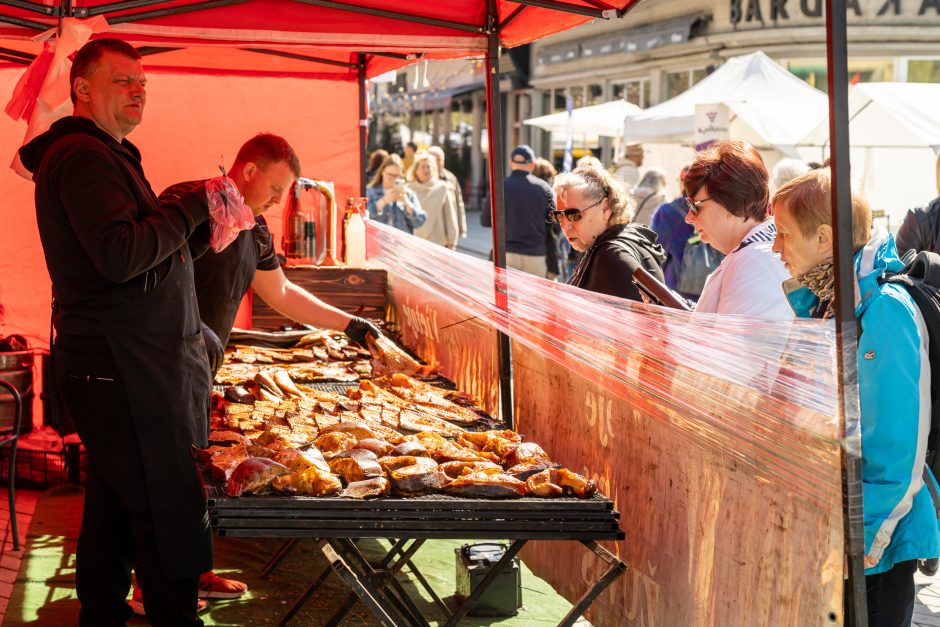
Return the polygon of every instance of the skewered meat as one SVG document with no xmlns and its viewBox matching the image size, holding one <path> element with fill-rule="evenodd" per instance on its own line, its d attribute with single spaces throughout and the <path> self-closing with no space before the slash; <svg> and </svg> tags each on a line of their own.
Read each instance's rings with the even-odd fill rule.
<svg viewBox="0 0 940 627">
<path fill-rule="evenodd" d="M 353 449 L 337 455 L 329 461 L 330 470 L 335 474 L 340 476 L 347 484 L 384 475 L 382 467 L 377 463 L 375 453 L 362 449 Z"/>
<path fill-rule="evenodd" d="M 498 468 L 485 468 L 463 473 L 444 487 L 443 492 L 448 495 L 466 498 L 486 498 L 491 499 L 518 498 L 526 495 L 526 483 L 504 473 Z"/>
<path fill-rule="evenodd" d="M 245 493 L 262 494 L 268 491 L 274 478 L 289 472 L 287 467 L 270 459 L 262 457 L 250 457 L 239 464 L 234 470 L 226 483 L 225 492 L 228 496 L 237 497 Z"/>
<path fill-rule="evenodd" d="M 342 488 L 340 478 L 315 466 L 313 466 L 302 471 L 282 475 L 275 478 L 272 483 L 273 489 L 279 493 L 310 496 L 328 496 L 338 493 Z"/>
<path fill-rule="evenodd" d="M 588 498 L 597 492 L 595 482 L 564 468 L 545 470 L 531 476 L 525 482 L 531 495 L 541 497 L 555 497 L 563 494 L 576 496 L 580 498 Z"/>
<path fill-rule="evenodd" d="M 379 497 L 387 495 L 390 489 L 390 482 L 383 476 L 382 476 L 351 483 L 338 495 L 342 498 L 362 499 Z"/>
</svg>

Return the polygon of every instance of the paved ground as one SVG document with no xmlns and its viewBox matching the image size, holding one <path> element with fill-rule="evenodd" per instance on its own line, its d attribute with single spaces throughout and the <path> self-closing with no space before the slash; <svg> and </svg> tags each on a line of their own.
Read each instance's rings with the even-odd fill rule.
<svg viewBox="0 0 940 627">
<path fill-rule="evenodd" d="M 458 243 L 458 251 L 478 257 L 487 259 L 492 249 L 492 229 L 481 226 L 480 221 L 480 212 L 467 212 L 468 234 L 466 238 L 462 238 Z"/>
</svg>

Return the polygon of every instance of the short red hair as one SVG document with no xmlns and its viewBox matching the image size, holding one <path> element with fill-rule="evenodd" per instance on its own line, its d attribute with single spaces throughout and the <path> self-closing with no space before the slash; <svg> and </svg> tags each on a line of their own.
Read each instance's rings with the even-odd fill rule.
<svg viewBox="0 0 940 627">
<path fill-rule="evenodd" d="M 746 219 L 752 218 L 762 222 L 767 218 L 769 201 L 768 172 L 758 151 L 749 143 L 738 141 L 722 141 L 699 153 L 689 167 L 683 180 L 683 187 L 686 195 L 692 199 L 704 186 L 709 197 L 734 215 Z"/>
</svg>

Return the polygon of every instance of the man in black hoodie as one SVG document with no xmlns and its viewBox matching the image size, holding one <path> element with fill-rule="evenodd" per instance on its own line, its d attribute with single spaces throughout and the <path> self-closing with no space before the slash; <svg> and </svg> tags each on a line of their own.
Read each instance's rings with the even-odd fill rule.
<svg viewBox="0 0 940 627">
<path fill-rule="evenodd" d="M 130 584 L 130 567 L 136 563 L 138 579 L 146 593 L 148 618 L 153 625 L 203 625 L 196 614 L 199 574 L 211 569 L 211 538 L 202 484 L 191 456 L 191 447 L 207 445 L 209 367 L 199 318 L 187 241 L 197 226 L 209 218 L 203 187 L 161 207 L 143 172 L 139 150 L 124 138 L 140 123 L 146 101 L 145 79 L 138 52 L 125 42 L 101 38 L 87 44 L 76 54 L 70 76 L 74 113 L 20 149 L 21 161 L 33 173 L 38 226 L 53 287 L 54 369 L 63 408 L 72 419 L 87 451 L 89 461 L 82 526 L 77 549 L 76 587 L 81 604 L 79 625 L 123 625 L 132 613 L 125 600 Z"/>
</svg>

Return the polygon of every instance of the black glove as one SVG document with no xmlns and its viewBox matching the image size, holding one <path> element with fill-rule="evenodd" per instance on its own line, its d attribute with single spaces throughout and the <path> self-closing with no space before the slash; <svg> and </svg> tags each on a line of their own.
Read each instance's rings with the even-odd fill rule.
<svg viewBox="0 0 940 627">
<path fill-rule="evenodd" d="M 376 338 L 382 334 L 374 325 L 364 318 L 358 317 L 353 317 L 343 331 L 349 338 L 362 346 L 366 346 L 366 337 L 371 333 Z"/>
<path fill-rule="evenodd" d="M 222 364 L 224 359 L 224 348 L 220 339 L 212 329 L 204 323 L 201 323 L 202 331 L 205 343 L 212 376 L 218 371 Z"/>
</svg>

